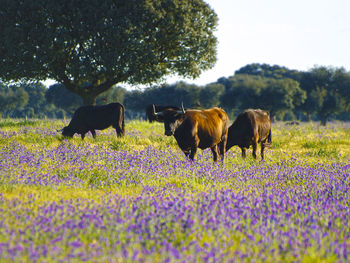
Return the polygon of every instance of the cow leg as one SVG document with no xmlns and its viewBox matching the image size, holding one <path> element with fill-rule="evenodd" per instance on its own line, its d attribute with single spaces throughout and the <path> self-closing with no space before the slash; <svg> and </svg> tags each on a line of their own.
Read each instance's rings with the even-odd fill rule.
<svg viewBox="0 0 350 263">
<path fill-rule="evenodd" d="M 212 152 L 213 156 L 214 163 L 215 162 L 217 162 L 218 156 L 218 149 L 216 144 L 215 146 L 214 146 L 210 148 Z"/>
<path fill-rule="evenodd" d="M 242 153 L 242 157 L 245 158 L 246 158 L 246 148 L 244 147 L 241 148 Z"/>
<path fill-rule="evenodd" d="M 186 151 L 188 150 L 184 151 L 183 151 L 187 159 L 189 157 L 190 151 Z"/>
<path fill-rule="evenodd" d="M 257 142 L 253 142 L 252 146 L 253 148 L 253 150 L 252 154 L 255 160 L 257 157 L 256 153 L 257 149 Z"/>
<path fill-rule="evenodd" d="M 96 133 L 94 129 L 91 129 L 90 131 L 94 139 L 96 138 Z"/>
<path fill-rule="evenodd" d="M 191 147 L 191 151 L 189 157 L 193 162 L 198 146 L 199 142 L 199 140 L 197 136 L 195 137 L 194 137 Z"/>
<path fill-rule="evenodd" d="M 85 137 L 85 133 L 81 133 L 81 138 L 83 141 Z"/>
<path fill-rule="evenodd" d="M 115 127 L 116 131 L 117 137 L 121 137 L 122 135 L 122 131 L 118 125 Z"/>
<path fill-rule="evenodd" d="M 224 161 L 225 157 L 225 152 L 227 141 L 226 137 L 223 137 L 221 142 L 220 142 L 218 146 L 219 150 L 219 155 L 221 156 L 221 160 Z"/>
<path fill-rule="evenodd" d="M 197 147 L 191 147 L 191 151 L 189 157 L 193 162 L 197 149 Z"/>
<path fill-rule="evenodd" d="M 264 159 L 264 155 L 265 143 L 261 142 L 261 157 L 263 161 Z"/>
</svg>

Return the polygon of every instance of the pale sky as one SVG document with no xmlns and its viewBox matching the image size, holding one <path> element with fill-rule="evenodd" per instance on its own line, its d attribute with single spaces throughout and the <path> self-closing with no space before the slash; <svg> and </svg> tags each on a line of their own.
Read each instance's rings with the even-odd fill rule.
<svg viewBox="0 0 350 263">
<path fill-rule="evenodd" d="M 205 0 L 215 11 L 219 18 L 219 23 L 216 35 L 218 39 L 217 62 L 215 67 L 205 72 L 196 80 L 184 79 L 187 83 L 194 83 L 198 85 L 204 85 L 215 81 L 219 78 L 232 76 L 236 70 L 248 64 L 255 63 L 264 63 L 286 67 L 290 69 L 308 70 L 315 66 L 326 66 L 343 67 L 349 71 L 350 67 L 350 0 Z M 169 84 L 181 80 L 175 77 L 168 80 Z"/>
</svg>

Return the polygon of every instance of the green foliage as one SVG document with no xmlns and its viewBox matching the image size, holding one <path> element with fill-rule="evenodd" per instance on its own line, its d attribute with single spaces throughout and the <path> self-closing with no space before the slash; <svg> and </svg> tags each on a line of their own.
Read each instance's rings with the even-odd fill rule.
<svg viewBox="0 0 350 263">
<path fill-rule="evenodd" d="M 257 76 L 243 75 L 236 75 L 229 78 L 226 82 L 226 89 L 224 95 L 223 93 L 221 104 L 226 108 L 232 109 L 233 108 L 243 109 L 248 108 L 258 107 L 259 103 L 259 97 L 262 89 L 266 89 L 266 82 L 263 81 L 262 77 Z"/>
<path fill-rule="evenodd" d="M 15 127 L 32 126 L 36 126 L 40 124 L 42 122 L 31 120 L 26 120 L 18 119 L 20 120 L 9 119 L 5 119 L 0 122 L 0 128 L 4 128 L 9 127 L 7 128 Z"/>
<path fill-rule="evenodd" d="M 77 108 L 82 105 L 82 101 L 80 97 L 65 88 L 64 85 L 60 84 L 54 84 L 49 87 L 45 94 L 45 97 L 48 102 L 53 104 L 58 108 L 60 108 L 64 110 L 71 115 L 72 115 Z"/>
<path fill-rule="evenodd" d="M 317 149 L 312 151 L 308 153 L 310 156 L 317 157 L 337 158 L 339 154 L 339 153 L 336 148 L 330 148 L 332 149 L 324 148 L 319 148 Z"/>
<path fill-rule="evenodd" d="M 319 163 L 332 163 L 336 161 L 342 161 L 347 162 L 350 155 L 350 131 L 347 123 L 342 122 L 329 124 L 326 128 L 316 123 L 302 123 L 298 126 L 286 126 L 284 122 L 275 122 L 272 127 L 272 145 L 267 148 L 265 162 L 270 164 L 298 156 L 305 159 L 311 165 Z M 135 120 L 126 122 L 126 134 L 124 138 L 115 138 L 115 131 L 111 128 L 98 132 L 97 138 L 93 139 L 89 133 L 84 142 L 77 134 L 68 142 L 73 145 L 88 144 L 99 146 L 107 145 L 112 149 L 118 151 L 137 151 L 146 149 L 149 147 L 167 151 L 174 151 L 179 157 L 184 158 L 182 153 L 179 149 L 175 139 L 164 135 L 164 125 L 161 123 L 149 123 L 145 121 L 138 121 Z M 61 135 L 55 131 L 68 124 L 62 121 L 36 120 L 27 121 L 6 119 L 8 120 L 0 120 L 0 126 L 1 130 L 4 134 L 11 133 L 11 137 L 5 139 L 0 141 L 0 145 L 4 146 L 17 140 L 28 147 L 32 147 L 36 145 L 44 145 L 48 147 L 56 147 L 64 142 Z M 248 151 L 246 160 L 242 159 L 239 147 L 233 147 L 227 154 L 226 168 L 238 169 L 242 164 L 256 166 L 256 162 L 251 156 L 251 147 Z"/>
<path fill-rule="evenodd" d="M 39 0 L 37 1 L 3 0 L 1 7 L 0 49 L 1 55 L 0 78 L 7 80 L 42 80 L 50 78 L 65 85 L 67 89 L 81 96 L 85 104 L 94 104 L 97 95 L 109 89 L 117 83 L 126 82 L 132 84 L 145 84 L 154 82 L 169 74 L 176 74 L 186 77 L 198 77 L 202 71 L 212 68 L 216 61 L 216 38 L 214 34 L 217 24 L 217 16 L 210 6 L 201 0 L 188 1 L 184 0 L 156 1 L 140 0 L 121 1 L 107 0 L 102 2 L 97 0 L 81 1 L 76 0 L 72 1 Z"/>
<path fill-rule="evenodd" d="M 4 86 L 0 89 L 0 102 L 1 106 L 0 108 L 2 117 L 21 118 L 43 118 L 48 117 L 50 118 L 63 117 L 63 112 L 55 107 L 53 104 L 48 103 L 45 97 L 45 94 L 47 90 L 43 84 L 39 83 L 31 83 L 27 84 L 20 83 L 8 87 Z"/>
<path fill-rule="evenodd" d="M 344 100 L 344 105 L 345 109 L 349 111 L 350 109 L 350 73 L 348 72 L 343 68 L 336 68 L 333 73 L 332 80 L 333 80 L 333 84 L 336 88 L 337 90 Z"/>
<path fill-rule="evenodd" d="M 259 107 L 270 110 L 271 114 L 283 118 L 287 112 L 291 116 L 301 116 L 305 115 L 307 120 L 311 120 L 313 117 L 320 120 L 324 126 L 329 118 L 349 111 L 350 107 L 350 73 L 341 68 L 335 69 L 322 66 L 314 68 L 307 72 L 300 72 L 275 65 L 271 66 L 266 64 L 250 64 L 236 71 L 234 76 L 227 78 L 221 78 L 217 81 L 225 86 L 225 92 L 222 98 L 222 104 L 226 108 L 230 109 L 235 108 L 241 110 L 250 107 Z"/>
<path fill-rule="evenodd" d="M 317 140 L 319 141 L 308 141 L 302 144 L 304 145 L 301 145 L 305 148 L 309 149 L 314 148 L 321 146 L 325 146 L 327 143 L 327 141 L 323 140 L 324 141 Z"/>
<path fill-rule="evenodd" d="M 212 83 L 205 86 L 200 90 L 199 99 L 201 106 L 205 108 L 209 108 L 211 107 L 218 106 L 221 104 L 220 100 L 223 93 L 224 93 L 225 89 L 224 85 L 217 83 Z"/>
<path fill-rule="evenodd" d="M 125 95 L 124 103 L 127 109 L 130 109 L 138 111 L 144 111 L 147 105 L 151 104 L 170 105 L 176 106 L 180 107 L 182 102 L 184 106 L 190 108 L 196 105 L 201 104 L 200 97 L 201 88 L 195 85 L 184 83 L 186 82 L 179 82 L 174 84 L 169 85 L 155 86 L 149 88 L 143 91 L 139 90 L 135 90 Z"/>
<path fill-rule="evenodd" d="M 169 84 L 155 85 L 145 89 L 127 90 L 119 86 L 114 86 L 97 96 L 97 104 L 104 104 L 118 101 L 126 107 L 125 115 L 127 119 L 143 119 L 145 115 L 146 105 L 153 104 L 180 106 L 182 102 L 188 108 L 207 108 L 215 106 L 222 106 L 229 115 L 231 120 L 245 108 L 261 108 L 270 111 L 271 116 L 277 120 L 320 120 L 324 126 L 331 119 L 349 120 L 350 102 L 350 73 L 341 68 L 336 69 L 324 67 L 317 67 L 307 72 L 300 72 L 277 66 L 270 66 L 266 64 L 250 64 L 238 70 L 234 76 L 227 78 L 221 77 L 218 81 L 201 87 L 196 85 L 183 82 Z M 3 117 L 39 117 L 62 118 L 73 113 L 83 102 L 78 96 L 67 89 L 61 84 L 52 85 L 47 91 L 41 84 L 33 83 L 27 85 L 19 83 L 15 86 L 6 86 L 3 82 L 0 88 L 0 99 L 1 113 Z M 26 95 L 28 93 L 28 103 L 26 103 Z M 82 88 L 86 87 L 86 83 L 81 85 Z"/>
<path fill-rule="evenodd" d="M 299 87 L 299 83 L 291 79 L 275 79 L 251 75 L 236 75 L 231 77 L 226 84 L 226 91 L 222 98 L 222 105 L 227 108 L 238 108 L 239 110 L 243 110 L 247 108 L 261 108 L 270 111 L 271 116 L 275 116 L 278 112 L 283 112 L 294 109 L 296 105 L 300 105 L 306 99 L 306 93 Z"/>
<path fill-rule="evenodd" d="M 310 117 L 313 114 L 318 114 L 322 124 L 325 126 L 330 116 L 337 113 L 348 110 L 348 106 L 350 102 L 348 95 L 350 90 L 350 74 L 343 69 L 342 68 L 338 69 L 323 67 L 316 67 L 307 72 L 304 73 L 300 82 L 301 88 L 307 92 L 307 98 L 303 104 L 299 107 Z"/>
<path fill-rule="evenodd" d="M 5 85 L 1 84 L 0 85 L 0 108 L 2 112 L 7 112 L 13 110 L 17 108 L 20 108 L 27 104 L 28 102 L 29 97 L 27 92 L 21 87 L 15 88 L 17 87 L 11 86 L 13 87 L 6 87 Z"/>
<path fill-rule="evenodd" d="M 129 148 L 126 141 L 124 140 L 115 140 L 117 141 L 113 141 L 110 145 L 111 149 L 118 151 L 125 150 L 129 150 Z"/>
<path fill-rule="evenodd" d="M 306 154 L 315 157 L 320 157 L 337 158 L 340 154 L 336 146 L 341 144 L 345 142 L 343 142 L 339 144 L 336 140 L 332 139 L 325 139 L 321 140 L 316 140 L 304 142 L 302 146 L 307 149 L 309 149 L 310 150 Z"/>
<path fill-rule="evenodd" d="M 123 104 L 125 95 L 127 92 L 127 90 L 123 88 L 118 86 L 114 86 L 114 87 L 100 94 L 97 98 L 97 104 L 102 105 L 100 104 L 105 104 L 114 102 L 118 102 L 122 104 Z"/>
<path fill-rule="evenodd" d="M 299 81 L 303 73 L 296 70 L 291 70 L 285 67 L 283 67 L 276 65 L 271 66 L 267 64 L 263 64 L 253 63 L 254 64 L 249 64 L 243 67 L 236 71 L 235 70 L 235 75 L 237 74 L 241 74 L 254 75 L 268 78 L 279 79 L 292 79 L 298 81 Z"/>
<path fill-rule="evenodd" d="M 267 88 L 261 91 L 261 108 L 269 110 L 272 116 L 279 112 L 283 112 L 294 109 L 297 106 L 303 103 L 306 98 L 306 92 L 301 89 L 298 82 L 290 79 L 280 79 L 282 80 L 274 79 L 266 79 L 267 83 Z"/>
</svg>

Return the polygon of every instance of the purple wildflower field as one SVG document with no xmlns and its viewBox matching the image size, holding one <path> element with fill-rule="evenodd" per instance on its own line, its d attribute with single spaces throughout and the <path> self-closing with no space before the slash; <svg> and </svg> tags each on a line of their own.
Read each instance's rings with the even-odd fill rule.
<svg viewBox="0 0 350 263">
<path fill-rule="evenodd" d="M 112 128 L 98 134 L 96 141 L 89 136 L 83 141 L 77 136 L 70 140 L 62 140 L 55 130 L 61 123 L 47 121 L 34 126 L 0 127 L 0 262 L 337 262 L 350 262 L 350 160 L 345 149 L 337 152 L 340 157 L 335 157 L 333 146 L 344 149 L 350 145 L 350 137 L 346 138 L 332 126 L 313 140 L 318 143 L 320 136 L 332 136 L 327 145 L 313 151 L 311 141 L 306 139 L 313 131 L 311 127 L 287 128 L 299 141 L 299 151 L 280 157 L 288 150 L 279 145 L 288 138 L 282 125 L 273 127 L 276 145 L 267 150 L 265 162 L 255 161 L 250 157 L 242 160 L 238 149 L 228 152 L 225 165 L 212 163 L 211 151 L 199 151 L 194 162 L 186 160 L 172 139 L 164 139 L 161 125 L 150 126 L 139 122 L 127 123 L 125 139 L 117 139 Z M 349 135 L 349 127 L 342 127 L 341 131 Z"/>
</svg>

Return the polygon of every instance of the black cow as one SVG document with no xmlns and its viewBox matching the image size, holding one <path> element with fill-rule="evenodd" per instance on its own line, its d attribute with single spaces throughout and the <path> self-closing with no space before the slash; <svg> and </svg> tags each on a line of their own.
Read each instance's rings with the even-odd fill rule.
<svg viewBox="0 0 350 263">
<path fill-rule="evenodd" d="M 117 136 L 119 137 L 124 136 L 125 129 L 124 124 L 124 114 L 125 110 L 123 105 L 119 103 L 111 103 L 106 105 L 92 106 L 93 105 L 79 107 L 75 112 L 68 126 L 64 127 L 61 131 L 63 136 L 72 137 L 76 133 L 80 134 L 82 139 L 84 139 L 86 133 L 90 131 L 93 137 L 96 138 L 96 134 L 95 130 L 102 130 L 107 128 L 111 126 L 116 129 Z"/>
<path fill-rule="evenodd" d="M 258 143 L 262 144 L 261 145 L 261 155 L 262 161 L 264 158 L 264 149 L 271 144 L 272 140 L 271 129 L 271 122 L 270 117 L 268 112 L 258 109 L 248 109 L 238 115 L 238 116 L 232 125 L 228 128 L 228 138 L 226 148 L 227 152 L 232 146 L 236 145 L 240 147 L 242 152 L 242 157 L 246 157 L 246 151 L 252 144 L 253 150 L 252 154 L 255 159 L 257 157 L 256 152 Z"/>
<path fill-rule="evenodd" d="M 214 161 L 216 162 L 219 153 L 223 162 L 224 160 L 226 143 L 227 139 L 229 120 L 225 111 L 216 107 L 204 110 L 185 110 L 182 106 L 182 110 L 167 109 L 161 112 L 154 111 L 155 115 L 163 117 L 165 130 L 165 135 L 170 136 L 174 135 L 175 138 L 180 148 L 184 153 L 188 157 L 193 161 L 198 148 L 203 149 L 210 148 L 213 154 Z"/>
<path fill-rule="evenodd" d="M 294 120 L 292 121 L 288 122 L 284 125 L 288 126 L 299 125 L 301 124 L 297 121 L 295 120 Z"/>
<path fill-rule="evenodd" d="M 181 109 L 175 106 L 167 105 L 153 105 L 151 104 L 146 107 L 146 120 L 147 120 L 152 123 L 154 121 L 163 122 L 163 118 L 161 114 L 155 115 L 154 114 L 154 106 L 156 112 L 162 112 L 167 109 L 172 109 L 177 110 L 177 111 Z"/>
</svg>

